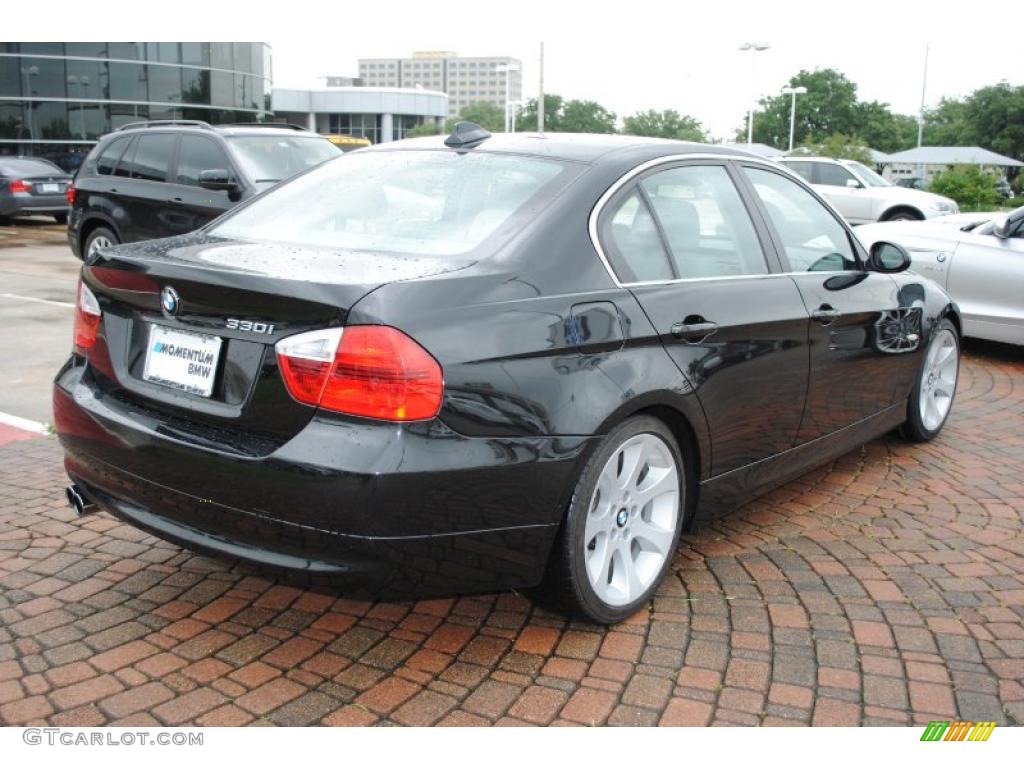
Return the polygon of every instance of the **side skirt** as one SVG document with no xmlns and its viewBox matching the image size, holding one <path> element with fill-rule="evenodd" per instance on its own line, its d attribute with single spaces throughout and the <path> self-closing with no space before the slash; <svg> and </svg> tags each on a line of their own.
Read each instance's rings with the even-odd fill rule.
<svg viewBox="0 0 1024 768">
<path fill-rule="evenodd" d="M 804 474 L 811 469 L 829 462 L 890 431 L 906 421 L 906 402 L 899 402 L 876 414 L 837 431 L 773 456 L 709 479 L 700 483 L 700 498 L 696 515 L 696 522 L 706 521 L 730 512 L 743 503 Z"/>
</svg>

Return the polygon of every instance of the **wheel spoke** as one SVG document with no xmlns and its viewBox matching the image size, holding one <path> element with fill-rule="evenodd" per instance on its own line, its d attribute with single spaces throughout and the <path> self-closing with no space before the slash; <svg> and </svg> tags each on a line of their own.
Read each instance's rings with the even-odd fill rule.
<svg viewBox="0 0 1024 768">
<path fill-rule="evenodd" d="M 637 517 L 631 524 L 633 535 L 645 550 L 650 551 L 662 556 L 671 556 L 670 550 L 675 530 L 668 530 L 654 523 L 643 520 L 642 517 Z"/>
<path fill-rule="evenodd" d="M 637 570 L 636 564 L 633 559 L 630 544 L 626 541 L 621 541 L 618 549 L 624 577 L 624 585 L 623 587 L 627 601 L 632 601 L 639 595 L 643 588 L 641 584 Z"/>
<path fill-rule="evenodd" d="M 637 490 L 636 499 L 638 505 L 642 507 L 649 501 L 656 499 L 665 493 L 678 492 L 678 477 L 674 469 L 663 467 L 650 467 L 649 471 L 642 484 Z"/>
<path fill-rule="evenodd" d="M 618 476 L 618 487 L 625 489 L 631 489 L 635 487 L 636 483 L 636 476 L 640 470 L 644 454 L 643 446 L 641 442 L 633 442 L 626 445 L 620 452 L 622 460 L 621 469 Z"/>
</svg>

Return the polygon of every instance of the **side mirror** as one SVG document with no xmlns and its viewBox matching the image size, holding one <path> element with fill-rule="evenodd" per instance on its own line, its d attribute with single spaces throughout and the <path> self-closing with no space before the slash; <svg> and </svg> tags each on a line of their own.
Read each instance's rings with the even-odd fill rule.
<svg viewBox="0 0 1024 768">
<path fill-rule="evenodd" d="M 847 178 L 845 186 L 851 188 L 857 189 L 862 188 L 863 185 L 858 181 L 852 178 Z"/>
<path fill-rule="evenodd" d="M 1007 239 L 1014 236 L 1020 229 L 1024 221 L 1024 206 L 1011 212 L 1002 223 L 996 225 L 992 230 L 994 235 L 1001 239 Z"/>
<path fill-rule="evenodd" d="M 224 169 L 208 169 L 200 172 L 199 177 L 199 185 L 203 188 L 211 190 L 220 190 L 232 192 L 238 189 L 238 185 L 236 181 L 232 180 L 228 170 Z"/>
<path fill-rule="evenodd" d="M 911 258 L 908 252 L 901 246 L 891 242 L 879 241 L 871 245 L 868 266 L 873 271 L 884 273 L 897 273 L 908 269 L 911 264 Z"/>
</svg>

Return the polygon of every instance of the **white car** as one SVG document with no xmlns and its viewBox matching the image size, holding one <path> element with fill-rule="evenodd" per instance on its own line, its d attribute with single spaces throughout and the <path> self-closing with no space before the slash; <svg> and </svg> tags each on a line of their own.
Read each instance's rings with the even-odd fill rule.
<svg viewBox="0 0 1024 768">
<path fill-rule="evenodd" d="M 837 160 L 819 157 L 788 157 L 777 159 L 780 163 L 799 174 L 836 208 L 841 215 L 852 225 L 883 221 L 925 220 L 960 212 L 956 202 L 940 195 L 894 185 L 861 163 L 850 160 Z"/>
<path fill-rule="evenodd" d="M 898 243 L 911 254 L 912 270 L 940 284 L 959 305 L 963 324 L 962 335 L 1024 346 L 1024 206 L 1010 213 L 987 213 L 968 214 L 927 222 L 878 223 L 859 227 L 854 231 L 866 248 L 881 240 Z"/>
</svg>

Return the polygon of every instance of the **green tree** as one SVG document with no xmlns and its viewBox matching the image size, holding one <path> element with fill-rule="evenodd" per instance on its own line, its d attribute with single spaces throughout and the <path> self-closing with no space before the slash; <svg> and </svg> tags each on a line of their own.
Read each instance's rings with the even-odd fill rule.
<svg viewBox="0 0 1024 768">
<path fill-rule="evenodd" d="M 545 131 L 557 132 L 561 130 L 560 123 L 564 100 L 558 94 L 545 94 L 544 98 L 545 116 Z M 517 120 L 517 130 L 527 132 L 537 131 L 537 112 L 538 102 L 536 98 L 530 98 L 526 103 Z"/>
<path fill-rule="evenodd" d="M 802 70 L 789 80 L 788 87 L 806 87 L 807 93 L 797 97 L 796 118 L 794 122 L 795 145 L 824 141 L 833 134 L 859 137 L 871 147 L 887 152 L 893 152 L 913 146 L 916 136 L 916 123 L 912 117 L 893 113 L 887 104 L 876 102 L 861 102 L 857 95 L 857 86 L 842 73 L 833 69 L 820 69 L 812 71 Z M 792 95 L 781 94 L 763 98 L 754 116 L 754 141 L 781 148 L 788 146 Z M 737 130 L 737 141 L 746 139 L 746 125 Z"/>
<path fill-rule="evenodd" d="M 812 141 L 802 145 L 798 148 L 801 154 L 840 159 L 846 159 L 858 161 L 872 168 L 874 164 L 867 147 L 861 139 L 840 133 L 836 133 L 820 141 Z"/>
<path fill-rule="evenodd" d="M 929 186 L 930 191 L 952 198 L 965 210 L 988 210 L 1000 204 L 1002 200 L 996 186 L 996 178 L 984 172 L 977 165 L 956 165 L 935 175 Z"/>
<path fill-rule="evenodd" d="M 557 94 L 545 94 L 545 132 L 604 133 L 616 133 L 616 114 L 606 109 L 596 102 L 584 100 L 565 100 Z M 537 124 L 537 99 L 529 99 L 517 120 L 517 129 L 524 131 L 535 131 Z"/>
<path fill-rule="evenodd" d="M 460 114 L 447 120 L 445 126 L 445 131 L 450 133 L 458 121 L 469 121 L 475 123 L 493 133 L 504 131 L 504 109 L 496 104 L 489 102 L 477 102 L 468 105 L 461 110 Z"/>
<path fill-rule="evenodd" d="M 598 133 L 607 134 L 616 132 L 616 114 L 606 109 L 596 102 L 587 100 L 568 100 L 564 105 L 560 118 L 560 131 L 578 133 Z"/>
<path fill-rule="evenodd" d="M 405 138 L 414 138 L 426 136 L 438 135 L 442 133 L 442 126 L 432 120 L 427 120 L 406 131 Z"/>
<path fill-rule="evenodd" d="M 623 133 L 639 136 L 655 137 L 687 141 L 706 142 L 707 136 L 700 121 L 688 115 L 682 115 L 674 110 L 666 110 L 660 111 L 648 110 L 626 117 L 624 121 Z"/>
<path fill-rule="evenodd" d="M 967 100 L 966 121 L 970 128 L 970 133 L 976 140 L 971 143 L 982 144 L 987 148 L 1016 159 L 1024 159 L 1024 86 L 1011 86 L 1004 81 L 996 85 L 985 87 L 975 91 Z"/>
<path fill-rule="evenodd" d="M 975 138 L 972 134 L 972 130 L 967 120 L 967 101 L 962 99 L 949 99 L 943 98 L 935 108 L 926 111 L 923 135 L 923 143 L 928 146 L 968 146 L 975 144 Z"/>
</svg>

